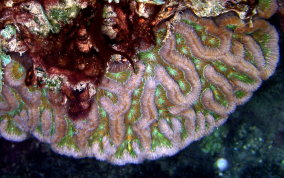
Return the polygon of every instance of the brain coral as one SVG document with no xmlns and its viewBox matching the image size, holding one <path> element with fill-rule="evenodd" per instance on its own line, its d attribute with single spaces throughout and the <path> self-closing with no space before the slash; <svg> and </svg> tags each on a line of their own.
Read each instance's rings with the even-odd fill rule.
<svg viewBox="0 0 284 178">
<path fill-rule="evenodd" d="M 129 68 L 118 72 L 107 72 L 98 86 L 92 99 L 91 110 L 84 119 L 71 119 L 68 115 L 68 105 L 64 103 L 64 98 L 61 92 L 44 88 L 26 86 L 25 79 L 27 70 L 20 62 L 2 53 L 2 77 L 0 103 L 0 135 L 8 140 L 21 141 L 32 135 L 43 142 L 49 143 L 54 151 L 58 153 L 75 157 L 94 157 L 116 164 L 137 163 L 147 159 L 156 159 L 162 156 L 173 155 L 191 143 L 211 133 L 213 129 L 225 122 L 229 114 L 233 112 L 237 106 L 247 101 L 264 80 L 273 74 L 278 60 L 278 36 L 274 27 L 264 20 L 259 18 L 253 19 L 251 27 L 238 17 L 231 13 L 211 18 L 198 18 L 189 9 L 176 14 L 172 22 L 161 24 L 155 34 L 155 45 L 148 49 L 140 50 L 137 55 L 139 59 L 136 63 L 136 72 Z"/>
</svg>

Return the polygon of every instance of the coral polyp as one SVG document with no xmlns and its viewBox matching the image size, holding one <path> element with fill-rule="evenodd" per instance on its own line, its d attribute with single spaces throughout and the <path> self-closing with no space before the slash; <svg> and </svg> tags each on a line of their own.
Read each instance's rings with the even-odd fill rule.
<svg viewBox="0 0 284 178">
<path fill-rule="evenodd" d="M 30 135 L 51 145 L 52 149 L 60 154 L 76 157 L 94 157 L 101 160 L 106 160 L 114 164 L 139 163 L 146 159 L 156 159 L 162 156 L 173 155 L 191 143 L 211 133 L 213 129 L 223 124 L 237 106 L 246 102 L 263 81 L 269 78 L 275 70 L 279 55 L 277 30 L 263 19 L 275 13 L 260 6 L 264 1 L 249 7 L 263 10 L 250 15 L 250 24 L 230 10 L 217 14 L 211 14 L 208 19 L 194 15 L 194 8 L 189 8 L 189 1 L 176 2 L 160 1 L 148 1 L 112 2 L 66 1 L 65 7 L 56 1 L 46 1 L 43 5 L 29 0 L 29 5 L 15 3 L 15 10 L 9 11 L 2 10 L 0 22 L 2 28 L 0 40 L 1 77 L 0 116 L 0 135 L 8 140 L 23 141 Z M 16 8 L 24 6 L 30 12 L 23 14 Z M 275 3 L 269 6 L 276 8 Z M 8 15 L 14 13 L 13 18 Z"/>
</svg>

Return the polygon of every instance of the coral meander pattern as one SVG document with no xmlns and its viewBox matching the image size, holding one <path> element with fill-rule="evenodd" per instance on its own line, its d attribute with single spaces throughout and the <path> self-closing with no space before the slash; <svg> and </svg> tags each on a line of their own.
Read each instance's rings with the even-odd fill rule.
<svg viewBox="0 0 284 178">
<path fill-rule="evenodd" d="M 67 108 L 56 104 L 55 100 L 60 100 L 61 96 L 59 92 L 25 86 L 25 78 L 26 72 L 23 66 L 13 59 L 7 64 L 2 61 L 2 76 L 0 104 L 0 135 L 8 140 L 21 141 L 32 135 L 43 142 L 49 143 L 54 151 L 58 153 L 75 157 L 95 157 L 101 160 L 106 160 L 114 164 L 138 163 L 146 159 L 156 159 L 162 156 L 173 155 L 191 143 L 211 133 L 213 129 L 225 122 L 229 114 L 233 112 L 237 106 L 247 101 L 255 90 L 260 86 L 261 82 L 273 74 L 278 60 L 278 36 L 275 28 L 263 19 L 254 19 L 253 27 L 249 27 L 236 16 L 228 14 L 212 19 L 198 18 L 191 13 L 187 11 L 178 15 L 168 29 L 162 25 L 156 33 L 156 45 L 146 51 L 140 51 L 137 56 L 141 59 L 136 63 L 137 69 L 136 73 L 129 70 L 113 73 L 108 72 L 97 89 L 90 113 L 85 119 L 73 120 L 68 117 Z M 2 59 L 6 57 L 2 55 Z"/>
</svg>

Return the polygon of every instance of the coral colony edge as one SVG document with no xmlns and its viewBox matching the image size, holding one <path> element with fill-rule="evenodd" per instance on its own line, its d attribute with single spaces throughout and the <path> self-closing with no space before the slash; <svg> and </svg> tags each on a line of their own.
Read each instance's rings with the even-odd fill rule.
<svg viewBox="0 0 284 178">
<path fill-rule="evenodd" d="M 10 141 L 22 141 L 31 135 L 43 142 L 49 143 L 55 152 L 77 158 L 86 157 L 93 157 L 116 164 L 139 163 L 146 159 L 156 159 L 162 156 L 173 155 L 191 143 L 211 133 L 213 129 L 224 123 L 237 106 L 246 102 L 265 79 L 269 78 L 275 70 L 279 55 L 277 31 L 266 20 L 274 14 L 277 9 L 276 0 L 179 0 L 117 0 L 113 1 L 71 0 L 1 0 L 0 5 L 0 58 L 1 62 L 0 103 L 0 136 Z"/>
</svg>

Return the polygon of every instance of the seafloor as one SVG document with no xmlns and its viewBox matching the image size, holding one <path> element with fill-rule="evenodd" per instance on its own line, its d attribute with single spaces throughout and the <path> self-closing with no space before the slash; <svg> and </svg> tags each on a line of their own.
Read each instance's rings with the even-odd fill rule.
<svg viewBox="0 0 284 178">
<path fill-rule="evenodd" d="M 221 127 L 215 130 L 213 134 L 199 141 L 194 143 L 174 156 L 168 157 L 153 161 L 146 161 L 141 164 L 136 165 L 114 166 L 106 162 L 90 158 L 82 159 L 75 159 L 54 153 L 47 144 L 41 143 L 32 138 L 20 143 L 11 142 L 0 138 L 0 177 L 108 177 L 163 177 L 192 177 L 196 178 L 201 177 L 251 177 L 264 178 L 271 177 L 276 178 L 284 177 L 284 60 L 284 35 L 280 32 L 279 25 L 280 17 L 276 15 L 272 17 L 271 21 L 276 27 L 280 34 L 280 61 L 275 74 L 269 80 L 265 81 L 261 87 L 245 105 L 239 106 L 235 112 L 230 116 L 228 121 Z M 227 169 L 223 171 L 218 170 L 215 163 L 220 158 L 224 158 L 228 161 L 229 165 Z"/>
</svg>

